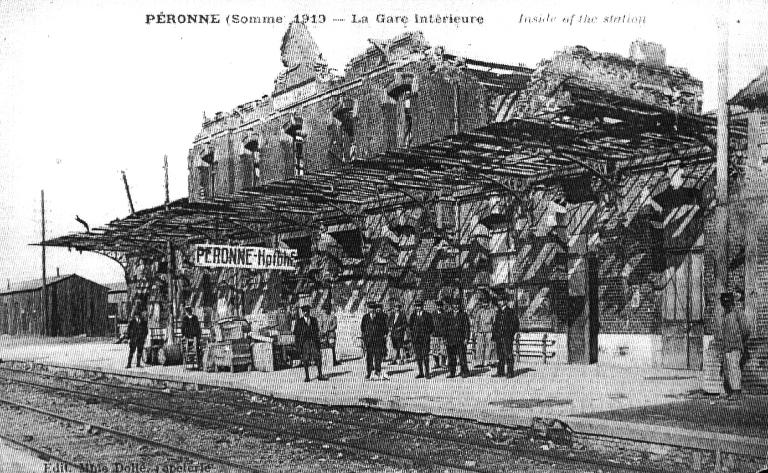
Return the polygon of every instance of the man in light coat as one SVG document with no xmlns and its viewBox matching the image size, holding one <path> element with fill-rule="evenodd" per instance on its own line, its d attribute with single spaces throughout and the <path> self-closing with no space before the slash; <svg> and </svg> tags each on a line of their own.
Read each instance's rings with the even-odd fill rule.
<svg viewBox="0 0 768 473">
<path fill-rule="evenodd" d="M 496 311 L 488 299 L 484 299 L 474 319 L 475 355 L 475 363 L 477 367 L 483 367 L 491 361 L 493 344 L 492 337 L 493 327 L 496 316 Z"/>
<path fill-rule="evenodd" d="M 338 325 L 338 321 L 337 317 L 330 307 L 326 307 L 319 321 L 320 325 L 321 341 L 324 346 L 331 348 L 333 360 L 333 365 L 336 366 L 340 364 L 337 359 L 336 350 L 336 342 L 337 338 L 336 333 Z"/>
<path fill-rule="evenodd" d="M 736 308 L 734 302 L 734 297 L 732 293 L 722 293 L 720 297 L 720 302 L 724 309 L 723 320 L 723 345 L 726 379 L 730 388 L 732 397 L 739 398 L 741 394 L 741 361 L 744 350 L 744 345 L 745 331 L 743 325 L 743 315 L 742 310 Z"/>
</svg>

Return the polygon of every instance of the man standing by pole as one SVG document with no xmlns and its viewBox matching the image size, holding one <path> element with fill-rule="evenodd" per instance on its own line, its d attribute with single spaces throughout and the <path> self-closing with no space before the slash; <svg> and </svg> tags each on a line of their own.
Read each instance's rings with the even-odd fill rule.
<svg viewBox="0 0 768 473">
<path fill-rule="evenodd" d="M 733 293 L 722 293 L 720 297 L 720 302 L 724 311 L 723 320 L 723 346 L 725 370 L 727 381 L 730 388 L 730 394 L 737 399 L 741 396 L 741 368 L 740 364 L 744 350 L 744 331 L 742 326 L 743 314 L 741 310 L 735 308 Z"/>
</svg>

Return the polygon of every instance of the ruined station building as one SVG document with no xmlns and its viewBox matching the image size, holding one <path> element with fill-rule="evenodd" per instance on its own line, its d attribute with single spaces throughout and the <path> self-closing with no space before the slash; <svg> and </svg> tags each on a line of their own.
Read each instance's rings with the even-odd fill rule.
<svg viewBox="0 0 768 473">
<path fill-rule="evenodd" d="M 712 149 L 684 142 L 644 157 L 608 187 L 582 170 L 531 174 L 537 181 L 525 191 L 531 198 L 511 228 L 502 216 L 512 208 L 504 192 L 490 194 L 467 183 L 448 196 L 450 205 L 435 205 L 431 226 L 447 226 L 459 243 L 450 245 L 434 231 L 399 234 L 391 229 L 398 224 L 420 227 L 423 212 L 407 200 L 397 206 L 368 213 L 365 219 L 369 241 L 353 241 L 348 226 L 328 224 L 327 244 L 313 242 L 301 229 L 276 237 L 307 258 L 336 244 L 342 270 L 332 284 L 291 290 L 306 291 L 314 306 L 333 304 L 340 317 L 340 344 L 353 351 L 366 297 L 403 302 L 407 309 L 415 298 L 459 297 L 471 315 L 479 299 L 505 291 L 516 293 L 527 338 L 548 340 L 549 362 L 592 363 L 701 369 L 705 349 L 713 334 L 711 311 L 705 310 L 704 245 L 705 212 L 711 197 Z M 593 52 L 579 45 L 556 53 L 533 69 L 459 57 L 430 45 L 419 32 L 408 32 L 386 41 L 371 41 L 372 46 L 349 61 L 342 76 L 329 69 L 305 25 L 291 24 L 280 46 L 284 66 L 271 93 L 205 120 L 189 154 L 189 196 L 195 202 L 234 194 L 251 187 L 340 167 L 349 163 L 419 146 L 516 118 L 556 121 L 564 111 L 576 120 L 597 115 L 608 96 L 615 118 L 593 119 L 608 127 L 633 113 L 656 117 L 652 126 L 674 128 L 676 116 L 701 114 L 702 83 L 682 69 L 666 66 L 663 46 L 639 41 L 631 45 L 630 57 Z M 291 299 L 274 295 L 275 287 L 265 276 L 249 288 L 252 304 L 244 313 L 282 311 Z M 615 125 L 615 136 L 625 133 L 631 148 L 632 131 Z"/>
</svg>

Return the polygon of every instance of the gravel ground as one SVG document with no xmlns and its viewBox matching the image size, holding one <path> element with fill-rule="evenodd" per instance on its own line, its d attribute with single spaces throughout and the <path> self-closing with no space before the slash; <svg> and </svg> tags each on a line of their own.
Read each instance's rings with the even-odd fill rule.
<svg viewBox="0 0 768 473">
<path fill-rule="evenodd" d="M 86 401 L 40 393 L 19 384 L 2 384 L 3 395 L 59 412 L 72 417 L 86 417 L 89 421 L 169 443 L 213 456 L 225 456 L 272 471 L 436 471 L 428 465 L 395 462 L 380 454 L 355 454 L 322 442 L 303 440 L 287 435 L 244 432 L 239 428 L 223 429 L 203 426 L 190 422 L 138 412 L 127 406 L 116 407 L 91 400 Z M 333 422 L 320 423 L 295 415 L 287 429 L 303 426 L 305 431 L 329 434 L 337 441 L 355 443 L 362 441 L 370 445 L 386 445 L 399 442 L 396 448 L 429 450 L 436 458 L 452 458 L 458 465 L 487 467 L 497 471 L 600 471 L 600 468 L 579 468 L 568 464 L 523 458 L 500 458 L 498 454 L 467 451 L 457 452 L 455 446 L 427 440 L 417 442 L 412 438 L 394 438 L 387 434 L 350 429 Z M 400 418 L 406 416 L 396 413 L 382 413 L 382 422 L 410 423 L 415 429 L 424 428 L 440 435 L 462 437 L 469 432 L 462 430 L 462 423 L 453 423 L 449 420 L 425 417 L 417 420 Z M 512 435 L 485 426 L 484 430 L 499 441 L 512 442 Z M 265 411 L 253 409 L 249 414 L 253 417 L 264 418 Z M 246 416 L 248 403 L 257 404 L 259 400 L 246 399 L 244 408 Z M 279 410 L 291 408 L 275 402 L 274 409 Z M 139 393 L 147 403 L 149 393 Z M 332 410 L 329 415 L 341 416 L 341 412 Z M 302 412 L 311 408 L 292 406 Z M 360 415 L 359 410 L 342 415 Z M 371 416 L 363 416 L 360 420 L 367 421 Z M 211 395 L 207 392 L 196 395 Z"/>
<path fill-rule="evenodd" d="M 6 405 L 0 405 L 0 416 L 3 420 L 3 432 L 15 440 L 27 443 L 78 464 L 90 465 L 97 469 L 107 468 L 112 471 L 117 470 L 122 466 L 131 463 L 143 465 L 149 470 L 160 471 L 171 466 L 200 464 L 199 461 L 174 454 L 162 454 L 156 449 L 143 446 L 139 443 L 113 436 L 108 433 L 98 431 L 90 427 L 56 420 L 44 415 Z M 132 452 L 129 462 L 125 452 Z M 49 468 L 53 469 L 54 462 L 49 462 Z M 213 468 L 209 471 L 227 471 Z"/>
</svg>

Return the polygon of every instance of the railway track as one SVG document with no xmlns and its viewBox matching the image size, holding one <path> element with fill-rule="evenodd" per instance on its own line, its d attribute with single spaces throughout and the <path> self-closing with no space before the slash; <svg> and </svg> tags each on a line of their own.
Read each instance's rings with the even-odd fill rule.
<svg viewBox="0 0 768 473">
<path fill-rule="evenodd" d="M 249 402 L 240 396 L 239 402 L 234 401 L 203 399 L 199 396 L 185 395 L 164 390 L 114 384 L 2 367 L 0 370 L 24 377 L 42 377 L 75 384 L 93 390 L 94 386 L 108 393 L 85 392 L 60 385 L 45 384 L 17 377 L 0 376 L 4 380 L 75 397 L 84 397 L 150 411 L 169 416 L 179 416 L 208 425 L 285 435 L 320 442 L 344 450 L 364 454 L 376 453 L 396 460 L 406 460 L 420 466 L 430 465 L 476 472 L 499 471 L 498 465 L 511 466 L 523 457 L 533 463 L 528 466 L 557 464 L 573 471 L 582 471 L 583 468 L 617 472 L 659 472 L 663 470 L 643 465 L 624 465 L 587 455 L 552 451 L 545 452 L 537 449 L 495 444 L 487 439 L 467 438 L 437 434 L 392 426 L 380 421 L 361 421 L 311 413 L 277 412 L 274 406 Z M 151 404 L 140 398 L 148 394 L 155 396 Z M 247 421 L 234 420 L 242 416 L 243 409 L 248 411 Z M 402 448 L 403 443 L 420 446 L 415 449 Z M 478 458 L 483 461 L 467 461 L 466 458 Z M 342 435 L 342 441 L 331 438 Z M 407 436 L 407 443 L 401 440 Z"/>
<path fill-rule="evenodd" d="M 185 460 L 192 459 L 205 462 L 205 464 L 219 467 L 217 471 L 232 472 L 240 472 L 261 473 L 265 471 L 222 458 L 203 454 L 148 438 L 121 431 L 104 425 L 97 424 L 36 407 L 31 405 L 0 397 L 0 405 L 7 406 L 15 410 L 33 414 L 37 416 L 64 422 L 70 429 L 72 425 L 80 425 L 84 430 L 93 434 L 107 434 L 113 437 L 141 445 L 157 448 L 176 455 L 166 463 L 173 465 L 178 465 Z M 58 471 L 81 471 L 98 470 L 104 463 L 100 463 L 98 468 L 95 463 L 85 461 L 77 462 L 34 445 L 31 440 L 26 441 L 15 439 L 8 435 L 2 434 L 3 439 L 32 452 L 37 456 L 48 463 L 53 463 L 68 466 L 66 470 L 59 469 Z M 12 420 L 7 412 L 3 417 L 4 422 L 10 423 Z M 154 465 L 157 471 L 163 471 L 164 464 Z M 25 421 L 29 422 L 28 414 L 24 414 Z"/>
<path fill-rule="evenodd" d="M 70 460 L 59 455 L 54 454 L 48 451 L 31 444 L 31 442 L 16 439 L 9 435 L 0 433 L 0 441 L 12 446 L 16 447 L 23 451 L 28 453 L 45 462 L 51 462 L 66 466 L 66 471 L 74 473 L 84 471 L 78 464 Z"/>
</svg>

